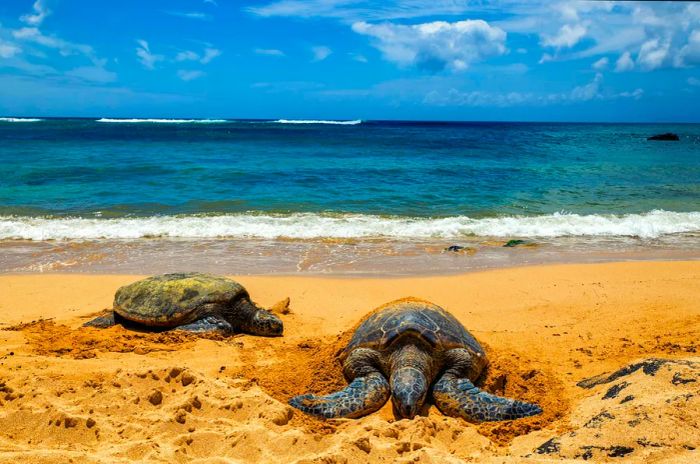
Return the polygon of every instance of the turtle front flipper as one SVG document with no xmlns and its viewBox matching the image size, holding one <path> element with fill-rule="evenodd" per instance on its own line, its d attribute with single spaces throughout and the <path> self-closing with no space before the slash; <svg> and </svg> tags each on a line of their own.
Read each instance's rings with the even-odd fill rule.
<svg viewBox="0 0 700 464">
<path fill-rule="evenodd" d="M 201 318 L 191 323 L 176 327 L 177 330 L 181 330 L 199 333 L 210 332 L 218 332 L 224 334 L 229 334 L 234 332 L 234 329 L 232 325 L 221 317 L 219 316 L 213 315 Z"/>
<path fill-rule="evenodd" d="M 288 402 L 292 406 L 308 414 L 324 418 L 357 418 L 374 412 L 381 408 L 387 401 L 390 395 L 389 383 L 380 373 L 376 372 L 363 377 L 357 377 L 343 390 L 324 396 L 316 396 L 307 394 L 294 397 Z"/>
<path fill-rule="evenodd" d="M 97 317 L 83 324 L 84 327 L 107 328 L 116 325 L 115 314 L 113 310 L 109 310 L 103 312 Z"/>
<path fill-rule="evenodd" d="M 474 386 L 472 382 L 467 379 L 462 379 L 446 374 L 433 386 L 433 396 L 435 404 L 442 413 L 449 416 L 459 417 L 472 422 L 479 422 L 513 420 L 539 414 L 543 411 L 538 405 L 498 396 L 485 392 Z"/>
</svg>

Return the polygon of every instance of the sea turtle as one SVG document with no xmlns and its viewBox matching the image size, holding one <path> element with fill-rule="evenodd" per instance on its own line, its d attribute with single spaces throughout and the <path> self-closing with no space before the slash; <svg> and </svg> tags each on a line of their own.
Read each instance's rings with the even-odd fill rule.
<svg viewBox="0 0 700 464">
<path fill-rule="evenodd" d="M 509 420 L 535 415 L 543 411 L 537 405 L 501 397 L 482 391 L 473 384 L 488 364 L 484 351 L 478 342 L 452 314 L 429 302 L 413 298 L 407 298 L 388 303 L 369 314 L 360 324 L 339 358 L 349 385 L 342 390 L 325 396 L 302 395 L 292 398 L 289 403 L 304 412 L 324 418 L 356 418 L 373 412 L 381 408 L 391 396 L 395 415 L 400 418 L 413 418 L 421 409 L 430 391 L 434 403 L 442 413 L 475 422 Z"/>
<path fill-rule="evenodd" d="M 241 332 L 257 335 L 270 336 L 282 336 L 283 322 L 270 312 L 257 306 L 251 301 L 247 291 L 239 283 L 223 277 L 200 273 L 177 273 L 153 276 L 119 288 L 116 293 L 112 310 L 86 323 L 85 326 L 100 327 L 108 327 L 118 323 L 128 327 L 157 330 L 177 329 L 198 332 L 215 331 L 226 334 Z"/>
</svg>

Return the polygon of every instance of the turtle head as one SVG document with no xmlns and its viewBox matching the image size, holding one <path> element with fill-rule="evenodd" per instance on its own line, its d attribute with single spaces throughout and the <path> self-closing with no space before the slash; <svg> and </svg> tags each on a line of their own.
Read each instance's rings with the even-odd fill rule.
<svg viewBox="0 0 700 464">
<path fill-rule="evenodd" d="M 394 412 L 397 417 L 411 419 L 417 415 L 425 400 L 428 389 L 428 382 L 423 372 L 415 367 L 401 367 L 393 372 L 390 379 L 390 383 L 392 395 L 392 400 Z"/>
<path fill-rule="evenodd" d="M 283 331 L 283 322 L 274 314 L 264 309 L 258 309 L 258 311 L 253 315 L 251 323 L 250 332 L 256 335 L 267 336 L 281 336 Z"/>
<path fill-rule="evenodd" d="M 282 335 L 283 329 L 283 322 L 275 315 L 269 311 L 259 307 L 247 298 L 241 298 L 232 305 L 228 312 L 226 319 L 238 330 L 245 333 L 256 335 L 273 337 Z"/>
</svg>

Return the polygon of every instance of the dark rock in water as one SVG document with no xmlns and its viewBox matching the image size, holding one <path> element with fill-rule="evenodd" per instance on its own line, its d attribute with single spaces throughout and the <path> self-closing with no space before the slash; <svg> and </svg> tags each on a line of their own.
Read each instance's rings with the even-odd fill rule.
<svg viewBox="0 0 700 464">
<path fill-rule="evenodd" d="M 475 248 L 456 245 L 452 245 L 444 249 L 445 252 L 450 252 L 462 254 L 466 254 L 470 255 L 475 254 L 477 250 Z"/>
<path fill-rule="evenodd" d="M 665 134 L 660 134 L 648 137 L 647 140 L 662 141 L 679 141 L 679 137 L 677 134 L 671 133 L 663 133 Z"/>
<path fill-rule="evenodd" d="M 514 239 L 516 240 L 510 240 L 502 246 L 505 247 L 514 247 L 522 245 L 527 245 L 525 244 L 529 243 L 524 240 Z"/>
</svg>

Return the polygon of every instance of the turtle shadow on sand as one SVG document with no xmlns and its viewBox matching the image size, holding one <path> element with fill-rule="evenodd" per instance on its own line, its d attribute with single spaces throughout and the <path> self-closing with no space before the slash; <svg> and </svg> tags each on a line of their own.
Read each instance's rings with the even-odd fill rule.
<svg viewBox="0 0 700 464">
<path fill-rule="evenodd" d="M 131 330 L 143 332 L 160 332 L 175 329 L 198 333 L 219 333 L 225 335 L 244 333 L 265 336 L 281 336 L 283 331 L 283 323 L 277 316 L 253 303 L 244 287 L 232 280 L 214 275 L 198 273 L 178 273 L 153 276 L 122 287 L 115 294 L 113 309 L 84 324 L 88 327 L 106 328 L 119 324 Z"/>
</svg>

